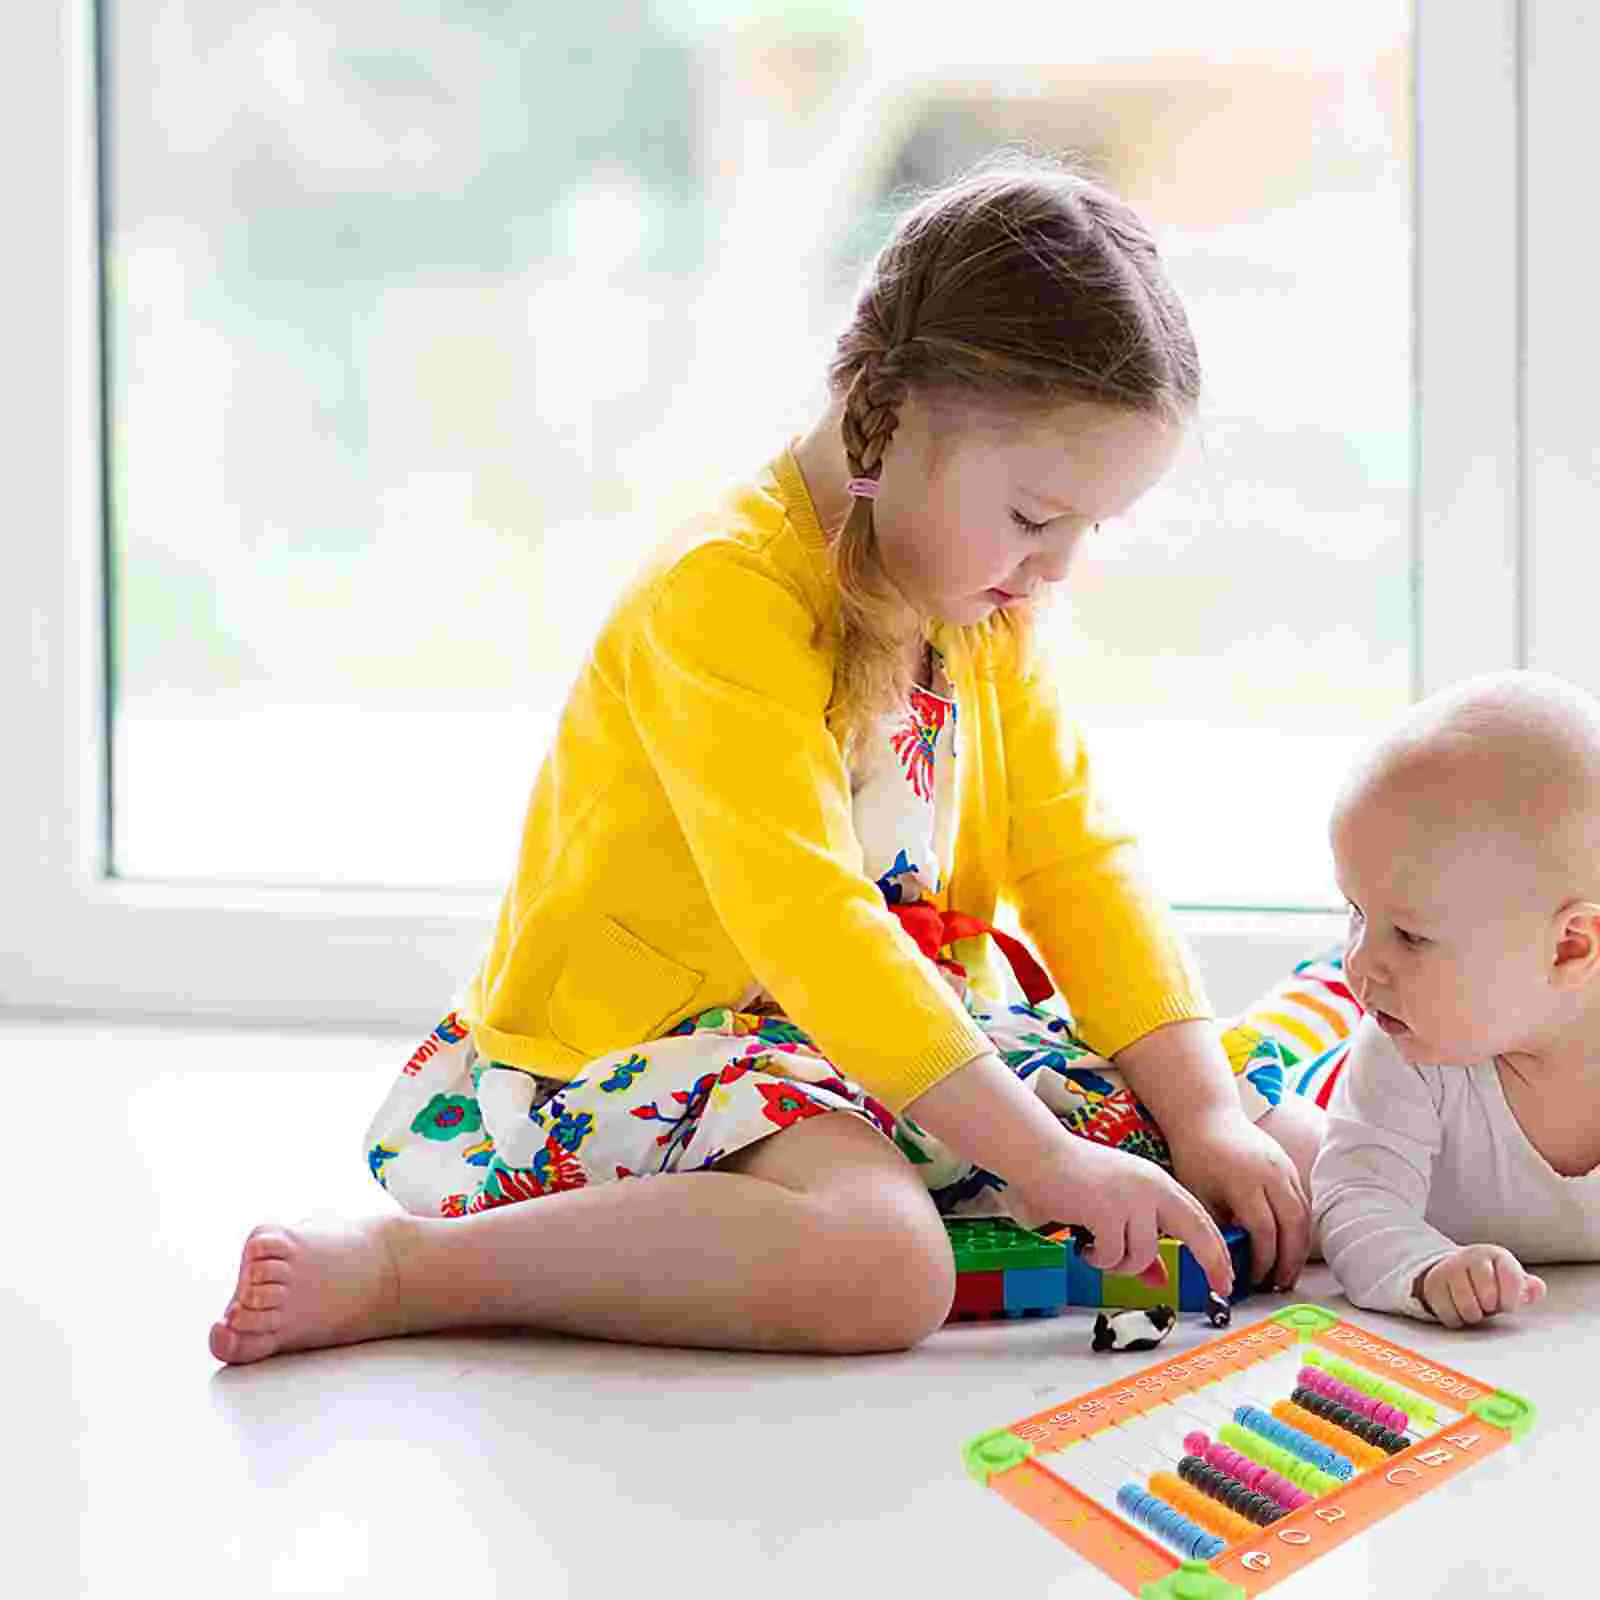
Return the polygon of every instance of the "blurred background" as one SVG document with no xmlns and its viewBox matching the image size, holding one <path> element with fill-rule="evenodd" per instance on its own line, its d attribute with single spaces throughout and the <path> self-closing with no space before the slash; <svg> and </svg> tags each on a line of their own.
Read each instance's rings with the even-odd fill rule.
<svg viewBox="0 0 1600 1600">
<path fill-rule="evenodd" d="M 493 1 L 119 0 L 102 17 L 112 632 L 112 867 L 128 879 L 498 889 L 511 868 L 523 805 L 566 687 L 619 585 L 676 520 L 759 468 L 823 406 L 825 363 L 864 269 L 909 197 L 1003 146 L 1072 154 L 1147 214 L 1191 314 L 1207 376 L 1201 424 L 1173 477 L 1092 544 L 1056 620 L 1069 702 L 1085 724 L 1114 803 L 1140 830 L 1162 891 L 1181 906 L 1334 906 L 1323 818 L 1350 752 L 1412 694 L 1410 5 L 1361 0 L 1313 10 L 1237 1 L 1048 7 L 992 0 L 981 16 L 897 0 L 599 0 L 573 7 Z"/>
</svg>

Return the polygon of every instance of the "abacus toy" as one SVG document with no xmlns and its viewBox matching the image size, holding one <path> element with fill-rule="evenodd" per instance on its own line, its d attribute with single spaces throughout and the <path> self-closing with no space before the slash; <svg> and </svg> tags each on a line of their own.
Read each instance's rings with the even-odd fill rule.
<svg viewBox="0 0 1600 1600">
<path fill-rule="evenodd" d="M 1165 1304 L 1187 1313 L 1207 1310 L 1208 1282 L 1189 1250 L 1174 1238 L 1160 1242 L 1160 1256 L 1168 1273 L 1168 1285 L 1157 1288 L 1135 1277 L 1106 1273 L 1086 1263 L 1067 1229 L 1034 1232 L 1009 1218 L 945 1218 L 957 1270 L 956 1294 L 946 1322 L 1004 1317 L 1051 1316 L 1069 1307 L 1138 1309 Z M 1230 1227 L 1221 1230 L 1234 1264 L 1233 1304 L 1249 1294 L 1249 1238 L 1244 1228 Z"/>
<path fill-rule="evenodd" d="M 1320 1306 L 1300 1304 L 1002 1429 L 980 1435 L 964 1448 L 966 1470 L 1143 1600 L 1238 1600 L 1261 1593 L 1338 1544 L 1521 1436 L 1534 1424 L 1534 1406 L 1518 1396 L 1488 1387 L 1364 1330 Z"/>
</svg>

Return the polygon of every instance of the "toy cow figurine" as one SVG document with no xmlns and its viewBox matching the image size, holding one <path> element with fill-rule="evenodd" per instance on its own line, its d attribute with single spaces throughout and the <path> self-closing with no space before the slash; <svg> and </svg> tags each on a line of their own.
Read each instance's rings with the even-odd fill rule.
<svg viewBox="0 0 1600 1600">
<path fill-rule="evenodd" d="M 1152 1308 L 1131 1309 L 1111 1314 L 1101 1313 L 1097 1315 L 1093 1330 L 1092 1349 L 1096 1352 L 1119 1350 L 1144 1351 L 1154 1349 L 1167 1337 L 1177 1320 L 1176 1312 L 1168 1305 L 1159 1305 Z"/>
</svg>

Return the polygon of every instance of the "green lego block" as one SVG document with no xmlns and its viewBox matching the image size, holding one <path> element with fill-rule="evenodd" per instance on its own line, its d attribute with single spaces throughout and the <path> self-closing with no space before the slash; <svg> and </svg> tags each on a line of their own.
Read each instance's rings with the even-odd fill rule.
<svg viewBox="0 0 1600 1600">
<path fill-rule="evenodd" d="M 985 1217 L 981 1218 L 945 1218 L 945 1225 L 952 1249 L 957 1273 L 1065 1266 L 1066 1246 L 1022 1227 L 1010 1218 Z"/>
<path fill-rule="evenodd" d="M 1187 1560 L 1179 1568 L 1162 1579 L 1144 1584 L 1140 1591 L 1140 1600 L 1245 1600 L 1246 1589 L 1218 1575 L 1205 1561 Z"/>
<path fill-rule="evenodd" d="M 1273 1314 L 1272 1319 L 1289 1328 L 1300 1336 L 1301 1342 L 1306 1342 L 1337 1324 L 1341 1320 L 1338 1315 L 1322 1307 L 1309 1303 L 1296 1303 L 1284 1308 Z"/>
<path fill-rule="evenodd" d="M 1469 1403 L 1468 1409 L 1483 1421 L 1506 1430 L 1514 1441 L 1518 1441 L 1531 1429 L 1536 1419 L 1536 1408 L 1533 1403 L 1508 1391 L 1498 1390 L 1491 1395 L 1481 1396 Z"/>
<path fill-rule="evenodd" d="M 1137 1277 L 1108 1273 L 1103 1275 L 1101 1287 L 1101 1303 L 1105 1308 L 1126 1309 L 1149 1309 L 1159 1305 L 1176 1306 L 1179 1298 L 1181 1264 L 1179 1259 L 1182 1246 L 1176 1239 L 1164 1238 L 1159 1242 L 1159 1255 L 1168 1275 L 1167 1284 L 1154 1286 Z"/>
<path fill-rule="evenodd" d="M 967 1474 L 982 1486 L 987 1487 L 991 1477 L 997 1473 L 1011 1469 L 1035 1454 L 1033 1444 L 1020 1438 L 1005 1428 L 985 1432 L 970 1441 L 963 1448 L 963 1459 Z"/>
</svg>

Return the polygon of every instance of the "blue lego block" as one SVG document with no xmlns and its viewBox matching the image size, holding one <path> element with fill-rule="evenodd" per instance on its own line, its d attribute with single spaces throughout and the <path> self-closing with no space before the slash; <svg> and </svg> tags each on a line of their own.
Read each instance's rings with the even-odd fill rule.
<svg viewBox="0 0 1600 1600">
<path fill-rule="evenodd" d="M 1179 1310 L 1186 1312 L 1202 1312 L 1207 1306 L 1208 1282 L 1186 1246 L 1179 1250 L 1180 1279 L 1179 1288 Z M 1229 1304 L 1238 1303 L 1253 1291 L 1249 1279 L 1250 1253 L 1248 1232 L 1242 1227 L 1230 1226 L 1222 1229 L 1223 1238 L 1228 1247 L 1234 1270 L 1234 1287 Z"/>
<path fill-rule="evenodd" d="M 1185 1247 L 1179 1250 L 1179 1310 L 1185 1312 L 1199 1312 L 1206 1307 L 1209 1285 L 1205 1276 L 1189 1250 Z"/>
<path fill-rule="evenodd" d="M 1069 1304 L 1081 1307 L 1100 1307 L 1103 1303 L 1103 1272 L 1085 1262 L 1076 1248 L 1069 1245 L 1067 1260 L 1067 1287 Z"/>
<path fill-rule="evenodd" d="M 1234 1226 L 1223 1229 L 1223 1237 L 1229 1248 L 1234 1270 L 1235 1286 L 1229 1303 L 1235 1303 L 1247 1297 L 1255 1288 L 1250 1281 L 1250 1246 L 1248 1233 L 1243 1227 Z"/>
<path fill-rule="evenodd" d="M 1064 1266 L 1048 1267 L 1006 1269 L 1004 1276 L 1004 1308 L 1007 1316 L 1024 1313 L 1056 1313 L 1068 1303 L 1067 1273 Z"/>
</svg>

